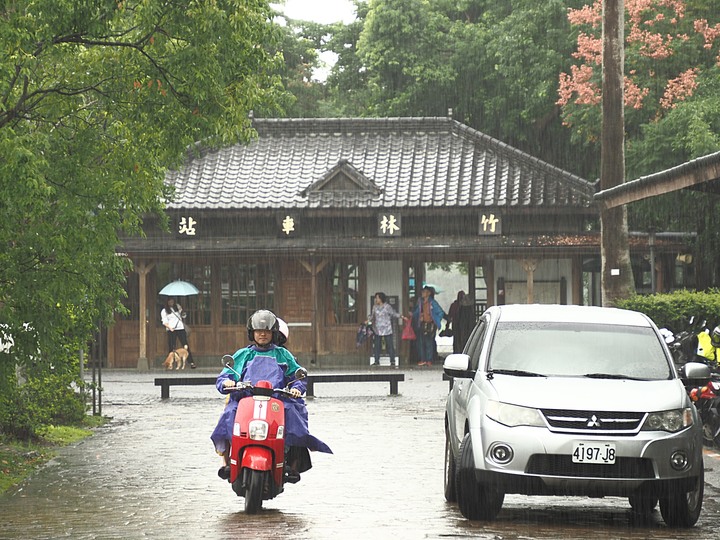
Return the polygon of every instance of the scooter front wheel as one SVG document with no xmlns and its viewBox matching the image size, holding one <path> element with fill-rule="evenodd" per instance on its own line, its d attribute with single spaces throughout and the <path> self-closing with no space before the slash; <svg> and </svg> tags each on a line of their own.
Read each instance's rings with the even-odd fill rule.
<svg viewBox="0 0 720 540">
<path fill-rule="evenodd" d="M 255 514 L 261 510 L 263 489 L 266 473 L 267 472 L 256 470 L 249 470 L 247 488 L 245 492 L 245 513 L 250 514 Z"/>
</svg>

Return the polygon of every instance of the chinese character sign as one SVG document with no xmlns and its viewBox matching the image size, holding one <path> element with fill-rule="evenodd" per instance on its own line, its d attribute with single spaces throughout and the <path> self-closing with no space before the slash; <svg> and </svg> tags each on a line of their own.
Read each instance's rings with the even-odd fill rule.
<svg viewBox="0 0 720 540">
<path fill-rule="evenodd" d="M 480 214 L 479 235 L 498 235 L 502 234 L 501 219 L 501 215 L 491 212 Z"/>
<path fill-rule="evenodd" d="M 295 231 L 295 223 L 292 217 L 288 215 L 282 220 L 281 227 L 282 233 L 287 236 L 288 236 Z"/>
<path fill-rule="evenodd" d="M 378 236 L 401 236 L 401 219 L 399 215 L 389 214 L 380 214 L 378 217 Z"/>
<path fill-rule="evenodd" d="M 179 219 L 178 228 L 178 234 L 182 236 L 196 236 L 196 226 L 197 222 L 191 217 L 183 217 Z"/>
<path fill-rule="evenodd" d="M 281 214 L 276 216 L 276 223 L 278 227 L 278 236 L 282 238 L 292 238 L 297 236 L 299 231 L 299 222 L 297 217 L 287 214 Z"/>
</svg>

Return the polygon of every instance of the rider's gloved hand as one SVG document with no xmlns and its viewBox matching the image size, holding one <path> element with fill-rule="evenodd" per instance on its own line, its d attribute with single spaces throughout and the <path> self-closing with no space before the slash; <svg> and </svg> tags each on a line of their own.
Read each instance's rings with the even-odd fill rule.
<svg viewBox="0 0 720 540">
<path fill-rule="evenodd" d="M 233 387 L 233 389 L 236 385 L 236 383 L 234 380 L 230 379 L 225 379 L 227 380 L 223 381 L 223 385 L 225 388 L 229 388 Z"/>
<path fill-rule="evenodd" d="M 300 391 L 296 388 L 291 388 L 290 391 L 291 397 L 295 398 L 299 398 L 302 395 Z"/>
</svg>

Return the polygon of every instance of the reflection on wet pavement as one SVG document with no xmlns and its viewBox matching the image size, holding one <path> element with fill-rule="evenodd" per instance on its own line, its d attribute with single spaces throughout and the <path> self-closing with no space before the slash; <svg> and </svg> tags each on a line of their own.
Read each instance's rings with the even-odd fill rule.
<svg viewBox="0 0 720 540">
<path fill-rule="evenodd" d="M 678 538 L 707 539 L 720 537 L 720 514 L 717 489 L 708 489 L 700 524 L 692 530 L 668 530 L 657 511 L 648 523 L 634 523 L 626 499 L 543 498 L 508 495 L 496 522 L 469 522 L 443 498 L 444 402 L 448 386 L 437 369 L 423 371 L 409 370 L 397 396 L 387 396 L 387 383 L 325 384 L 316 388 L 317 397 L 308 401 L 311 431 L 331 446 L 334 455 L 313 453 L 314 467 L 276 499 L 264 502 L 260 515 L 244 515 L 242 502 L 216 474 L 220 462 L 208 438 L 222 409 L 223 399 L 213 387 L 174 387 L 170 399 L 160 401 L 159 388 L 153 386 L 154 373 L 106 372 L 104 376 L 103 412 L 114 420 L 78 445 L 64 449 L 56 459 L 18 489 L 0 497 L 0 538 L 71 539 L 199 538 L 214 539 L 241 538 L 331 539 L 344 538 L 479 538 L 483 539 L 568 538 Z"/>
</svg>

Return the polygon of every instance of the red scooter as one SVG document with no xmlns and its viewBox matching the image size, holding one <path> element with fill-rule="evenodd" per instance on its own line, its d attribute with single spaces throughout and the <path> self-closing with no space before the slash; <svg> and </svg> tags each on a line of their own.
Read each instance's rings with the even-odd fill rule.
<svg viewBox="0 0 720 540">
<path fill-rule="evenodd" d="M 257 513 L 262 506 L 262 501 L 271 499 L 283 492 L 285 481 L 291 481 L 285 470 L 285 413 L 283 401 L 275 395 L 292 396 L 287 388 L 274 388 L 270 381 L 266 380 L 238 381 L 234 390 L 249 394 L 239 400 L 234 423 L 230 451 L 230 482 L 236 494 L 245 498 L 245 512 L 249 514 Z M 296 371 L 295 380 L 307 377 L 307 372 L 303 367 Z M 239 376 L 229 360 L 224 365 Z M 279 368 L 271 358 L 267 369 Z"/>
</svg>

